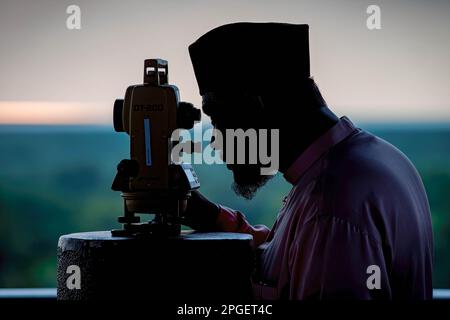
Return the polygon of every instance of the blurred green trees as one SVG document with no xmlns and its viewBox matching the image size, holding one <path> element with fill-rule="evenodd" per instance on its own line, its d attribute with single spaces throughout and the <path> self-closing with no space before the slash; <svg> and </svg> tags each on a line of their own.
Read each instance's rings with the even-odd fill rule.
<svg viewBox="0 0 450 320">
<path fill-rule="evenodd" d="M 44 128 L 32 130 L 17 128 L 3 128 L 0 132 L 0 287 L 55 287 L 56 247 L 59 236 L 67 233 L 117 228 L 116 217 L 121 213 L 122 205 L 120 195 L 109 189 L 115 173 L 117 163 L 128 156 L 128 139 L 126 135 L 115 133 L 106 128 L 52 129 Z M 431 205 L 435 240 L 435 261 L 434 288 L 450 288 L 450 195 L 450 129 L 424 129 L 420 127 L 400 129 L 372 129 L 374 133 L 394 144 L 410 158 L 418 169 L 424 181 Z M 280 175 L 268 183 L 252 201 L 237 198 L 230 188 L 232 177 L 224 166 L 196 165 L 196 169 L 202 184 L 201 191 L 213 200 L 245 212 L 250 222 L 272 225 L 283 198 L 290 188 Z"/>
</svg>

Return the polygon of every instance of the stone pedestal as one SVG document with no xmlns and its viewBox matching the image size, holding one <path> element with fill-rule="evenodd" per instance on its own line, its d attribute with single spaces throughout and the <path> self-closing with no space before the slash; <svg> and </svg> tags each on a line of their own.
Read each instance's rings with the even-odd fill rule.
<svg viewBox="0 0 450 320">
<path fill-rule="evenodd" d="M 112 237 L 109 231 L 70 234 L 60 237 L 58 245 L 57 296 L 60 300 L 127 299 L 171 299 L 184 301 L 195 300 L 217 300 L 248 299 L 252 298 L 251 277 L 254 266 L 254 257 L 252 247 L 252 236 L 247 234 L 183 232 L 180 236 L 169 238 L 141 237 Z"/>
</svg>

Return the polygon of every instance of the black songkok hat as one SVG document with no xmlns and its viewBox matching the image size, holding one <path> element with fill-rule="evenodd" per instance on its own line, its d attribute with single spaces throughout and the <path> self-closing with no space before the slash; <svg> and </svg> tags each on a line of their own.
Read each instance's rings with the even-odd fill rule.
<svg viewBox="0 0 450 320">
<path fill-rule="evenodd" d="M 279 88 L 294 87 L 310 77 L 309 40 L 308 34 L 309 26 L 305 24 L 265 23 L 250 23 L 245 22 L 224 25 L 211 30 L 189 46 L 189 51 L 201 95 L 211 91 L 220 92 L 235 91 L 259 94 Z"/>
</svg>

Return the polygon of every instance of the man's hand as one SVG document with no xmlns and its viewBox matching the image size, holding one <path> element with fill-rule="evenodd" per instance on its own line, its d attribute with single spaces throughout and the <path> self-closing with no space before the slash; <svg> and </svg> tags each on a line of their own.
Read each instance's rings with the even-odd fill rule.
<svg viewBox="0 0 450 320">
<path fill-rule="evenodd" d="M 199 192 L 195 190 L 191 192 L 191 197 L 188 199 L 186 208 L 182 216 L 182 224 L 186 225 L 197 231 L 218 231 L 217 220 L 220 210 L 218 205 L 210 201 Z"/>
</svg>

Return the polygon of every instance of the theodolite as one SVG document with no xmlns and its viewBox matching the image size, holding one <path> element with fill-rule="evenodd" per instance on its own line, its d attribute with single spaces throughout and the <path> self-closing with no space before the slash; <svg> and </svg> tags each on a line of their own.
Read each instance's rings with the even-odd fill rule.
<svg viewBox="0 0 450 320">
<path fill-rule="evenodd" d="M 147 59 L 144 64 L 144 84 L 128 86 L 124 99 L 117 99 L 114 104 L 113 119 L 114 127 L 117 132 L 126 132 L 130 138 L 130 159 L 121 160 L 117 168 L 117 172 L 111 188 L 116 191 L 121 191 L 124 202 L 124 214 L 117 220 L 123 225 L 123 229 L 111 231 L 113 236 L 136 235 L 141 234 L 177 236 L 181 231 L 180 216 L 192 190 L 199 188 L 200 184 L 191 164 L 175 163 L 171 156 L 172 149 L 177 142 L 172 140 L 172 135 L 176 129 L 191 129 L 196 121 L 200 121 L 201 111 L 189 103 L 179 101 L 179 92 L 176 86 L 168 84 L 168 62 L 161 59 Z M 138 214 L 149 214 L 154 215 L 154 219 L 150 221 L 141 223 Z"/>
<path fill-rule="evenodd" d="M 168 66 L 166 61 L 159 59 L 145 60 L 144 83 L 128 87 L 123 100 L 116 100 L 114 107 L 114 126 L 116 131 L 128 133 L 130 140 L 130 158 L 119 162 L 117 173 L 112 185 L 112 190 L 121 191 L 124 203 L 124 214 L 118 220 L 123 226 L 121 230 L 73 233 L 61 236 L 58 243 L 57 296 L 59 300 L 150 299 L 234 299 L 251 297 L 251 278 L 254 260 L 251 235 L 234 233 L 181 231 L 180 217 L 192 190 L 199 188 L 198 178 L 191 166 L 180 161 L 181 156 L 175 157 L 175 143 L 190 143 L 179 139 L 176 129 L 190 129 L 200 118 L 200 111 L 191 104 L 179 101 L 178 88 L 168 84 Z M 153 220 L 141 223 L 139 214 L 154 214 Z"/>
</svg>

